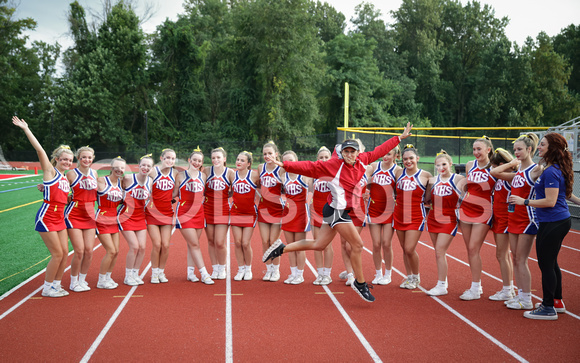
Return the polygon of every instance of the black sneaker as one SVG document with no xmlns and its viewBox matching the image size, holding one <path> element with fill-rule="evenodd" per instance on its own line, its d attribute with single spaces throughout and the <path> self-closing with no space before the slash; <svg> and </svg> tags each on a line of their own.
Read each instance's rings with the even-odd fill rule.
<svg viewBox="0 0 580 363">
<path fill-rule="evenodd" d="M 375 297 L 370 293 L 369 288 L 373 288 L 373 286 L 369 285 L 365 282 L 362 283 L 362 284 L 355 280 L 351 285 L 352 289 L 364 300 L 368 302 L 372 302 L 375 301 Z"/>
<path fill-rule="evenodd" d="M 285 246 L 280 239 L 277 239 L 268 249 L 264 254 L 263 257 L 262 261 L 267 263 L 267 261 L 278 257 L 282 254 L 285 247 Z"/>
</svg>

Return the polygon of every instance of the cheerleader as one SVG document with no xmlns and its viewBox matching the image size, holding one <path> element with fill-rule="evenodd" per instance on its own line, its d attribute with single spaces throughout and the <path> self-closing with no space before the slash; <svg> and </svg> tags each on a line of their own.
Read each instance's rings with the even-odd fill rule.
<svg viewBox="0 0 580 363">
<path fill-rule="evenodd" d="M 396 165 L 396 161 L 400 156 L 400 149 L 398 145 L 382 157 L 382 161 L 371 164 L 371 174 L 368 186 L 370 193 L 367 211 L 367 216 L 369 223 L 369 229 L 373 244 L 373 260 L 376 272 L 372 284 L 386 285 L 391 282 L 391 272 L 393 260 L 392 246 L 393 226 L 392 228 L 394 205 L 395 174 L 403 168 Z M 382 273 L 382 262 L 384 258 L 385 264 L 385 274 Z"/>
<path fill-rule="evenodd" d="M 138 172 L 125 176 L 123 182 L 124 192 L 123 205 L 119 217 L 119 227 L 129 247 L 129 250 L 126 257 L 126 271 L 124 284 L 132 286 L 145 284 L 139 275 L 139 270 L 145 255 L 147 230 L 145 211 L 145 207 L 151 194 L 151 179 L 149 175 L 153 167 L 154 162 L 150 154 L 140 158 Z"/>
<path fill-rule="evenodd" d="M 147 230 L 152 242 L 151 261 L 152 270 L 151 283 L 156 284 L 169 282 L 164 271 L 168 257 L 169 252 L 170 240 L 173 228 L 174 218 L 173 201 L 172 197 L 175 184 L 175 172 L 173 167 L 176 159 L 176 153 L 171 149 L 163 149 L 160 157 L 161 163 L 161 167 L 155 166 L 149 175 L 152 179 L 151 199 L 146 208 L 146 214 Z"/>
<path fill-rule="evenodd" d="M 511 186 L 509 182 L 499 178 L 496 182 L 493 195 L 493 220 L 492 229 L 496 246 L 496 257 L 500 266 L 503 285 L 503 289 L 488 297 L 491 301 L 506 301 L 515 298 L 513 282 L 513 263 L 510 254 L 510 247 L 508 229 L 508 200 L 511 190 Z M 513 160 L 513 156 L 506 150 L 502 148 L 497 148 L 494 152 L 490 159 L 492 170 Z"/>
<path fill-rule="evenodd" d="M 480 299 L 482 292 L 481 281 L 482 265 L 480 253 L 481 247 L 492 222 L 492 194 L 497 179 L 490 174 L 489 159 L 493 152 L 493 147 L 489 138 L 485 136 L 473 142 L 473 155 L 477 159 L 470 161 L 466 164 L 467 175 L 465 187 L 466 191 L 459 210 L 460 227 L 467 250 L 472 279 L 471 287 L 459 297 L 463 300 L 471 300 Z"/>
<path fill-rule="evenodd" d="M 260 190 L 261 198 L 258 207 L 258 222 L 262 243 L 263 251 L 266 252 L 275 241 L 279 239 L 281 232 L 281 223 L 283 211 L 283 207 L 281 199 L 282 183 L 281 175 L 286 171 L 280 166 L 273 162 L 279 160 L 279 153 L 277 147 L 272 140 L 263 146 L 263 156 L 266 162 L 259 165 L 258 170 L 260 178 Z M 275 258 L 271 262 L 267 261 L 266 264 L 267 270 L 262 280 L 275 282 L 280 279 L 280 274 L 279 270 L 280 258 Z"/>
<path fill-rule="evenodd" d="M 68 235 L 74 250 L 74 253 L 71 264 L 71 275 L 70 290 L 76 292 L 81 292 L 91 290 L 86 281 L 86 276 L 92 261 L 95 236 L 95 202 L 97 198 L 97 172 L 91 168 L 94 158 L 94 150 L 87 146 L 79 148 L 76 152 L 76 156 L 78 161 L 76 168 L 67 172 L 66 176 L 71 186 L 72 192 L 72 196 L 71 201 L 65 210 L 65 222 L 67 226 Z"/>
<path fill-rule="evenodd" d="M 400 285 L 401 288 L 414 289 L 418 287 L 420 283 L 419 266 L 419 257 L 416 251 L 416 247 L 421 234 L 425 226 L 426 213 L 425 210 L 425 199 L 426 191 L 429 181 L 432 177 L 431 173 L 418 168 L 417 164 L 419 160 L 417 152 L 413 145 L 407 144 L 404 149 L 402 155 L 403 164 L 405 168 L 396 172 L 396 203 L 393 215 L 393 226 L 397 233 L 397 235 L 404 253 L 405 265 L 407 276 Z"/>
<path fill-rule="evenodd" d="M 307 202 L 309 178 L 301 175 L 286 172 L 284 179 L 284 190 L 286 197 L 286 201 L 284 208 L 282 223 L 282 228 L 287 243 L 298 241 L 306 238 L 306 234 L 310 229 L 310 216 Z M 303 283 L 304 279 L 303 275 L 306 257 L 305 251 L 296 251 L 288 254 L 291 273 L 284 283 L 295 285 Z M 286 151 L 282 156 L 282 161 L 288 161 L 293 162 L 298 160 L 296 153 L 292 151 Z"/>
<path fill-rule="evenodd" d="M 64 174 L 72 165 L 74 156 L 69 147 L 65 145 L 60 146 L 52 152 L 52 161 L 48 157 L 46 153 L 36 138 L 30 130 L 27 123 L 14 115 L 12 119 L 13 124 L 22 129 L 38 155 L 41 167 L 43 171 L 44 201 L 36 216 L 35 227 L 50 252 L 51 258 L 47 264 L 42 296 L 49 297 L 66 297 L 69 293 L 62 288 L 60 284 L 67 263 L 68 249 L 68 240 L 64 215 L 64 207 L 67 201 L 70 185 Z"/>
<path fill-rule="evenodd" d="M 519 137 L 514 144 L 514 153 L 515 159 L 493 170 L 491 175 L 508 181 L 511 185 L 511 193 L 510 200 L 514 195 L 528 201 L 522 205 L 514 205 L 513 212 L 508 213 L 508 229 L 511 249 L 513 257 L 515 277 L 518 285 L 518 296 L 505 302 L 509 309 L 524 309 L 529 310 L 534 308 L 531 298 L 531 275 L 528 265 L 528 260 L 538 228 L 535 209 L 529 205 L 529 200 L 535 197 L 534 185 L 535 181 L 542 174 L 543 168 L 532 161 L 532 157 L 535 152 L 539 139 L 535 133 L 529 133 Z M 509 168 L 518 168 L 516 173 L 511 172 Z"/>
<path fill-rule="evenodd" d="M 235 282 L 243 280 L 247 281 L 252 280 L 253 276 L 251 268 L 253 253 L 251 246 L 251 239 L 257 220 L 257 210 L 255 202 L 256 194 L 256 190 L 259 178 L 258 173 L 251 169 L 253 158 L 251 152 L 243 151 L 236 158 L 236 170 L 231 181 L 232 189 L 232 205 L 230 209 L 230 221 L 235 247 L 235 254 L 238 265 L 238 271 L 234 278 Z"/>
<path fill-rule="evenodd" d="M 434 162 L 438 175 L 429 179 L 429 187 L 431 198 L 431 209 L 428 216 L 427 223 L 428 230 L 434 247 L 438 273 L 438 281 L 436 286 L 426 293 L 431 296 L 439 296 L 447 294 L 447 280 L 448 266 L 446 258 L 446 252 L 456 233 L 458 228 L 457 209 L 461 194 L 461 189 L 464 177 L 451 172 L 451 167 L 453 163 L 451 157 L 443 150 L 437 154 Z"/>
<path fill-rule="evenodd" d="M 213 270 L 211 276 L 212 279 L 225 279 L 227 275 L 226 270 L 227 255 L 226 242 L 228 230 L 229 218 L 229 209 L 228 198 L 231 185 L 230 180 L 233 171 L 226 166 L 227 155 L 224 149 L 220 147 L 212 150 L 211 155 L 212 166 L 204 170 L 206 181 L 204 211 L 206 222 L 206 233 L 208 240 L 208 248 Z"/>
<path fill-rule="evenodd" d="M 195 274 L 195 265 L 199 269 L 202 282 L 210 285 L 214 283 L 206 269 L 201 251 L 199 242 L 205 223 L 205 216 L 203 204 L 206 178 L 202 171 L 203 167 L 203 155 L 200 149 L 198 148 L 193 151 L 188 160 L 189 168 L 179 173 L 176 178 L 176 182 L 173 197 L 179 197 L 179 202 L 177 208 L 176 228 L 180 230 L 187 243 L 187 281 L 196 282 L 200 280 Z"/>
<path fill-rule="evenodd" d="M 109 176 L 99 177 L 97 180 L 98 187 L 97 192 L 97 199 L 98 209 L 96 213 L 96 225 L 98 238 L 104 248 L 106 253 L 101 262 L 97 287 L 101 289 L 115 289 L 118 285 L 111 277 L 112 272 L 115 265 L 119 250 L 118 208 L 123 199 L 123 193 L 122 182 L 124 175 L 126 164 L 124 159 L 117 157 L 111 161 L 111 172 Z"/>
<path fill-rule="evenodd" d="M 329 182 L 322 179 L 314 179 L 310 178 L 310 182 L 309 189 L 312 193 L 312 201 L 310 210 L 312 230 L 314 238 L 316 239 L 322 225 L 323 218 L 322 213 L 323 208 L 327 201 L 330 190 L 327 184 Z M 332 282 L 331 276 L 331 272 L 334 255 L 332 242 L 322 251 L 314 251 L 315 264 L 317 268 L 317 277 L 313 283 L 315 285 L 327 285 Z M 317 160 L 326 161 L 331 158 L 331 153 L 329 149 L 322 145 L 317 154 Z"/>
</svg>

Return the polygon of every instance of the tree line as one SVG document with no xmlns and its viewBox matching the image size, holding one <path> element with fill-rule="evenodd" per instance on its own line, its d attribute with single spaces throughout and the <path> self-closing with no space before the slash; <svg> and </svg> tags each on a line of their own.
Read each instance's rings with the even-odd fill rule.
<svg viewBox="0 0 580 363">
<path fill-rule="evenodd" d="M 176 21 L 165 20 L 152 35 L 144 32 L 132 0 L 107 1 L 102 15 L 91 23 L 86 10 L 76 1 L 69 4 L 68 23 L 74 46 L 63 51 L 59 44 L 36 42 L 28 45 L 22 32 L 36 28 L 34 19 L 13 19 L 14 8 L 0 0 L 0 110 L 7 120 L 0 124 L 3 151 L 28 149 L 26 139 L 7 121 L 13 113 L 27 120 L 44 145 L 66 143 L 76 147 L 84 145 L 127 151 L 140 149 L 147 142 L 153 145 L 203 144 L 209 147 L 246 144 L 255 146 L 270 140 L 292 140 L 294 147 L 313 147 L 325 142 L 313 135 L 334 133 L 343 122 L 345 81 L 350 85 L 350 126 L 400 126 L 409 121 L 418 126 L 553 126 L 580 115 L 580 25 L 571 24 L 553 38 L 542 32 L 519 46 L 504 35 L 509 19 L 496 17 L 493 8 L 475 0 L 464 5 L 455 0 L 403 0 L 400 8 L 392 13 L 394 24 L 386 24 L 373 4 L 363 2 L 357 6 L 348 31 L 345 16 L 326 2 L 307 0 L 187 0 Z M 65 71 L 56 72 L 59 58 Z"/>
</svg>

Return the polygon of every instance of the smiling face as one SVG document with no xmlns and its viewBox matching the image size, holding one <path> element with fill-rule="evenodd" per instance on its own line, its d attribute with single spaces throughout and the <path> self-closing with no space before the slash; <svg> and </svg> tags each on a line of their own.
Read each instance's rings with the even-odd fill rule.
<svg viewBox="0 0 580 363">
<path fill-rule="evenodd" d="M 249 162 L 248 158 L 245 154 L 241 153 L 237 156 L 236 161 L 236 166 L 237 170 L 242 170 L 249 169 L 251 164 Z"/>
<path fill-rule="evenodd" d="M 176 160 L 176 156 L 175 152 L 171 151 L 165 151 L 160 158 L 163 168 L 169 168 L 174 166 Z"/>
<path fill-rule="evenodd" d="M 441 175 L 446 176 L 450 175 L 451 166 L 447 158 L 445 157 L 440 157 L 435 160 L 435 165 L 437 172 Z"/>
<path fill-rule="evenodd" d="M 126 165 L 125 161 L 121 160 L 114 160 L 111 165 L 111 175 L 113 175 L 117 177 L 118 178 L 122 178 L 124 174 Z"/>
<path fill-rule="evenodd" d="M 537 148 L 539 157 L 544 157 L 544 156 L 548 150 L 549 146 L 549 144 L 548 140 L 544 137 L 545 138 L 542 138 Z"/>
<path fill-rule="evenodd" d="M 404 165 L 406 169 L 413 170 L 417 168 L 417 163 L 419 159 L 419 156 L 415 154 L 416 153 L 410 150 L 409 151 L 403 152 L 402 161 L 403 159 L 403 165 Z"/>
<path fill-rule="evenodd" d="M 387 153 L 387 154 L 383 156 L 382 160 L 388 164 L 392 164 L 395 162 L 396 158 L 396 150 L 394 149 L 393 149 Z"/>
<path fill-rule="evenodd" d="M 79 165 L 86 168 L 90 167 L 93 162 L 94 158 L 94 154 L 92 152 L 88 151 L 82 151 L 78 157 L 78 161 Z"/>
<path fill-rule="evenodd" d="M 67 170 L 71 167 L 73 162 L 74 156 L 72 153 L 66 152 L 62 152 L 58 158 L 56 160 L 56 167 L 60 170 L 62 171 Z"/>
<path fill-rule="evenodd" d="M 153 167 L 153 160 L 150 158 L 144 158 L 140 160 L 139 167 L 139 172 L 143 175 L 148 175 Z"/>
<path fill-rule="evenodd" d="M 351 147 L 347 147 L 341 151 L 341 156 L 342 154 L 343 158 L 347 164 L 352 165 L 356 162 L 356 159 L 360 152 Z"/>
<path fill-rule="evenodd" d="M 197 153 L 193 153 L 188 160 L 190 165 L 195 169 L 200 170 L 203 164 L 203 157 L 201 154 Z"/>
<path fill-rule="evenodd" d="M 490 154 L 491 148 L 486 145 L 483 142 L 479 141 L 475 141 L 473 144 L 473 154 L 475 158 L 479 161 L 484 161 L 487 163 L 489 152 Z"/>
<path fill-rule="evenodd" d="M 224 156 L 224 154 L 218 151 L 216 151 L 212 153 L 211 156 L 212 165 L 216 167 L 225 165 L 226 159 Z"/>
<path fill-rule="evenodd" d="M 266 161 L 268 164 L 272 164 L 273 161 L 276 160 L 276 159 L 278 155 L 274 149 L 275 148 L 269 147 L 264 147 L 263 150 L 263 154 L 264 160 L 268 160 Z"/>
</svg>

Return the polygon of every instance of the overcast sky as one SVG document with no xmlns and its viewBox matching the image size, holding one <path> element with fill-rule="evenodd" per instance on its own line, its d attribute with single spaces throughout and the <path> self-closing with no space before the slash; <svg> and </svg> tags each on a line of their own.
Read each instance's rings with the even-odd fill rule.
<svg viewBox="0 0 580 363">
<path fill-rule="evenodd" d="M 545 31 L 550 37 L 559 33 L 561 29 L 573 23 L 580 24 L 580 0 L 484 0 L 480 2 L 491 5 L 495 10 L 495 15 L 499 18 L 506 16 L 511 20 L 505 31 L 509 39 L 521 45 L 529 35 L 535 38 L 540 31 Z M 40 40 L 50 43 L 58 42 L 63 46 L 63 50 L 73 44 L 68 35 L 68 25 L 66 19 L 66 14 L 71 0 L 10 0 L 15 4 L 19 4 L 14 18 L 22 18 L 31 17 L 38 23 L 37 30 L 27 33 L 31 40 Z M 155 15 L 142 26 L 145 32 L 150 33 L 167 18 L 175 20 L 178 14 L 183 12 L 183 0 L 139 0 L 140 4 L 151 3 L 155 10 Z M 386 23 L 392 23 L 390 11 L 397 10 L 402 0 L 367 0 L 380 10 Z M 363 1 L 351 0 L 328 0 L 327 2 L 344 14 L 348 22 L 353 15 L 355 6 Z M 78 0 L 81 5 L 86 8 L 91 7 L 98 11 L 101 7 L 101 0 Z M 467 0 L 460 0 L 465 4 Z"/>
</svg>

